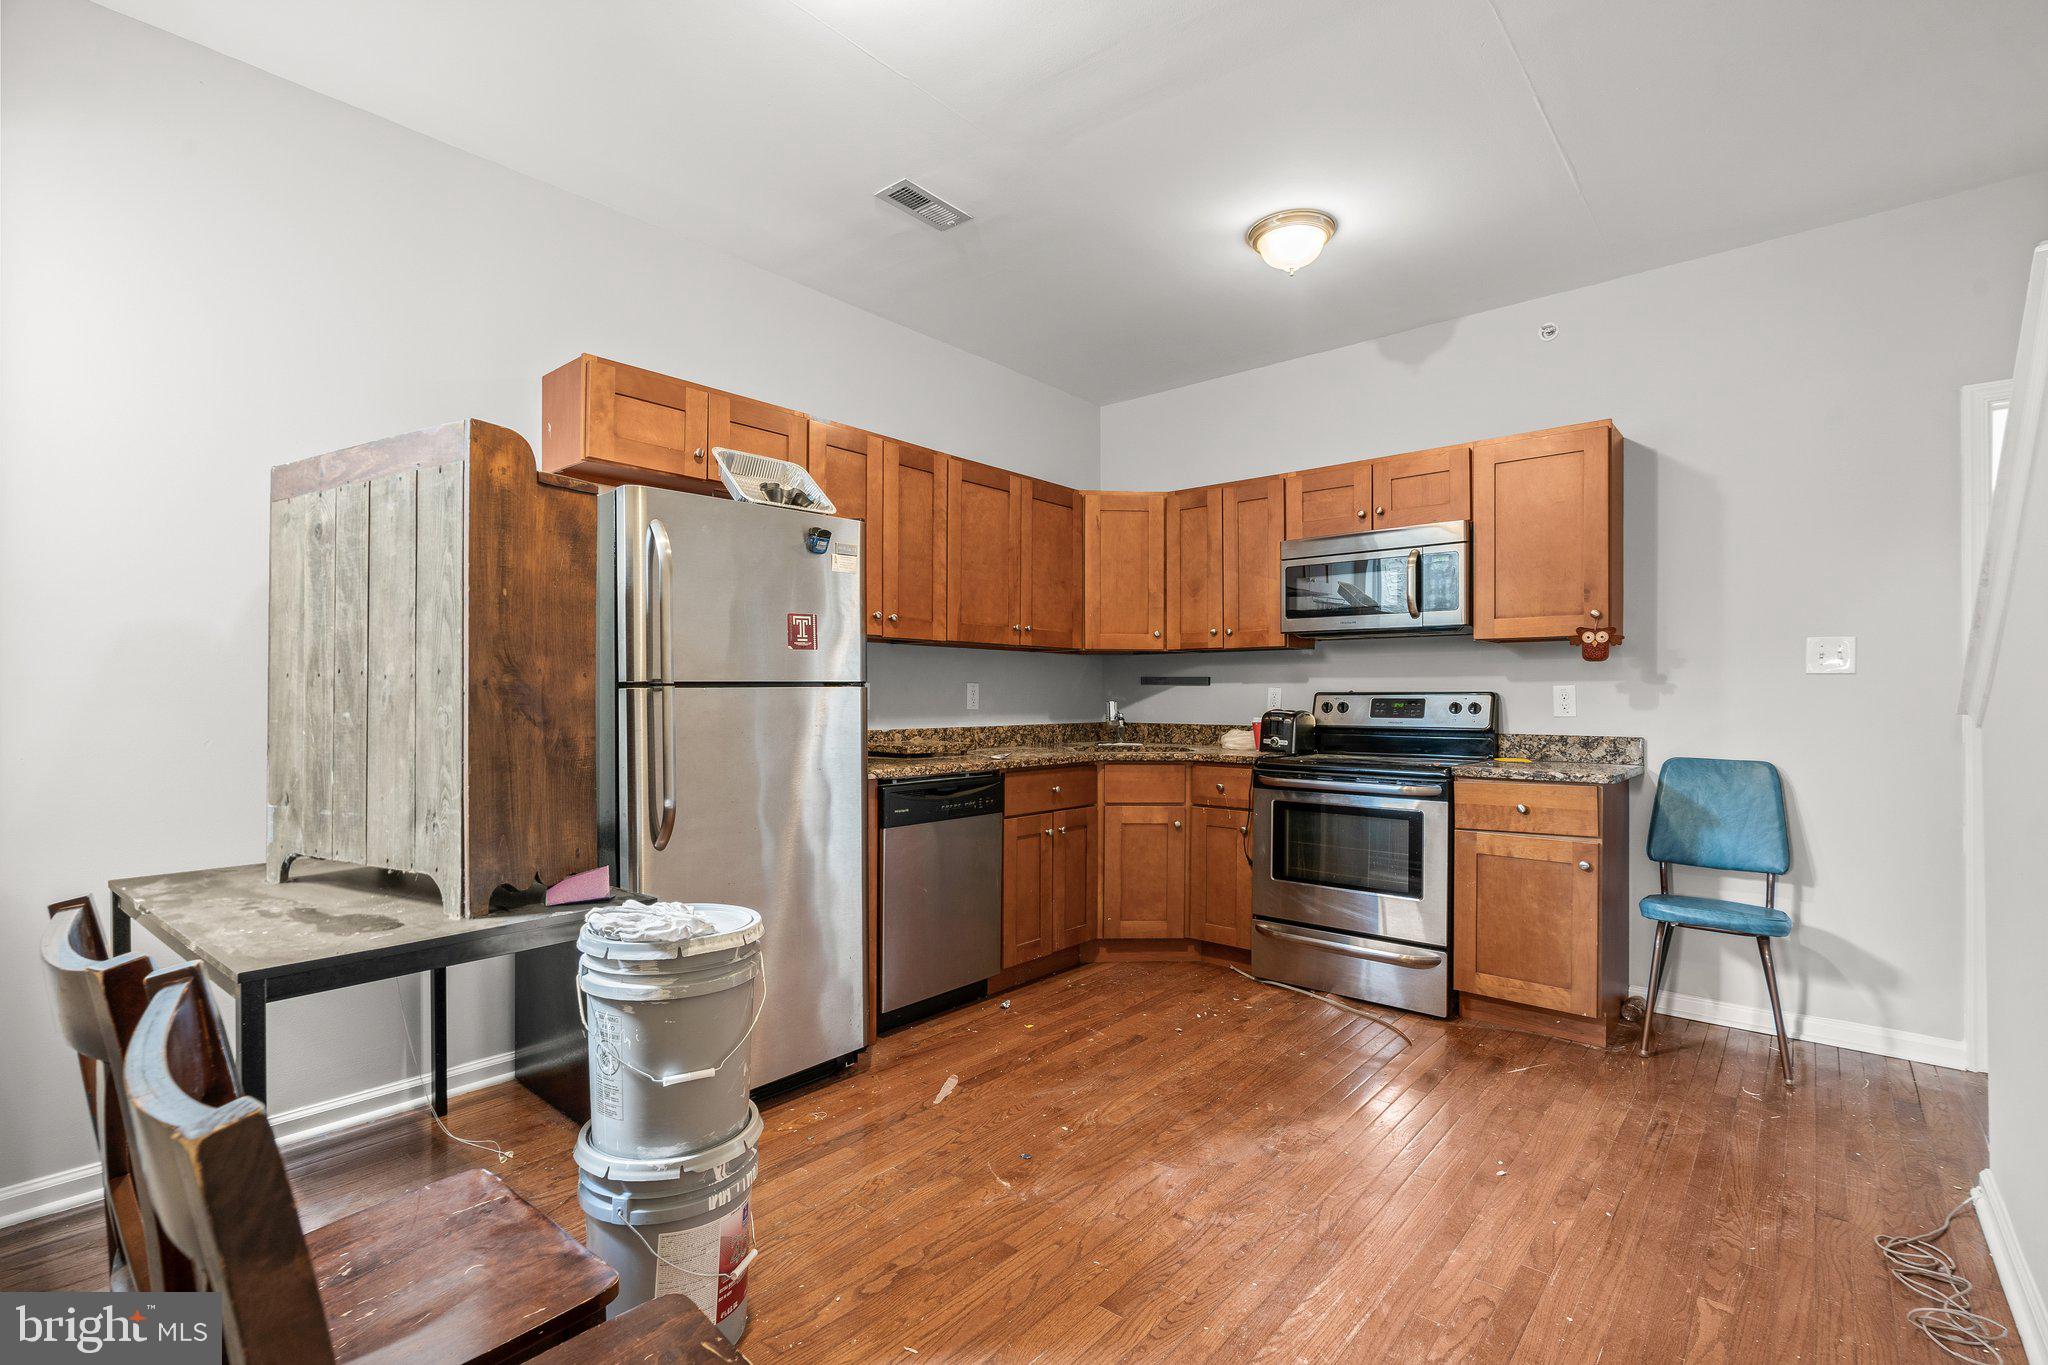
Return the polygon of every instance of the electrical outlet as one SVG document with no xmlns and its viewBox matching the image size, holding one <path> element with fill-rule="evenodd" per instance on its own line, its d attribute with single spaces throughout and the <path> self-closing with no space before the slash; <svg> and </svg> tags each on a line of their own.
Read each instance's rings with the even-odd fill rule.
<svg viewBox="0 0 2048 1365">
<path fill-rule="evenodd" d="M 980 686 L 978 682 L 971 682 L 966 685 L 966 709 L 971 712 L 980 710 Z"/>
<path fill-rule="evenodd" d="M 1575 684 L 1561 684 L 1553 686 L 1553 717 L 1568 718 L 1577 716 Z"/>
<path fill-rule="evenodd" d="M 1271 710 L 1280 709 L 1282 702 L 1282 688 L 1275 686 L 1269 686 L 1266 690 L 1266 709 Z"/>
<path fill-rule="evenodd" d="M 1806 637 L 1805 671 L 1810 674 L 1852 674 L 1856 672 L 1855 649 L 1856 637 Z"/>
</svg>

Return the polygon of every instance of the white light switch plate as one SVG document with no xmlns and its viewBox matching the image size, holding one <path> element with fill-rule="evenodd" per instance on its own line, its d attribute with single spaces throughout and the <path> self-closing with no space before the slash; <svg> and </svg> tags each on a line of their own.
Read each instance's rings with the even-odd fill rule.
<svg viewBox="0 0 2048 1365">
<path fill-rule="evenodd" d="M 1805 652 L 1805 671 L 1810 674 L 1852 674 L 1856 672 L 1855 637 L 1807 637 Z"/>
<path fill-rule="evenodd" d="M 1271 710 L 1280 708 L 1282 701 L 1282 688 L 1275 686 L 1269 686 L 1266 690 L 1266 709 Z"/>
<path fill-rule="evenodd" d="M 980 685 L 976 682 L 971 682 L 966 685 L 966 710 L 971 711 L 978 711 L 980 702 Z"/>
<path fill-rule="evenodd" d="M 1576 717 L 1576 685 L 1562 684 L 1553 686 L 1553 716 L 1563 718 Z"/>
</svg>

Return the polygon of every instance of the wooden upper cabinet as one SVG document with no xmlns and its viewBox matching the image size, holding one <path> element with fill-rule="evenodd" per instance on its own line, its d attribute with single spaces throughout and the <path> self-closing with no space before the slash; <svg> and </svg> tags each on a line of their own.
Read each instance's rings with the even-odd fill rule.
<svg viewBox="0 0 2048 1365">
<path fill-rule="evenodd" d="M 1470 446 L 1459 445 L 1370 460 L 1373 509 L 1372 527 L 1379 529 L 1439 522 L 1470 520 L 1472 508 Z"/>
<path fill-rule="evenodd" d="M 1165 494 L 1097 492 L 1085 494 L 1085 645 L 1091 649 L 1119 651 L 1160 650 L 1165 644 Z"/>
<path fill-rule="evenodd" d="M 884 639 L 947 640 L 948 456 L 938 452 L 885 439 L 883 449 L 882 549 L 883 553 L 882 632 Z"/>
<path fill-rule="evenodd" d="M 1371 499 L 1373 495 L 1371 462 L 1363 460 L 1292 473 L 1285 475 L 1286 508 L 1285 539 L 1300 539 L 1352 534 L 1371 528 Z"/>
<path fill-rule="evenodd" d="M 542 468 L 604 483 L 641 483 L 706 492 L 722 491 L 708 460 L 710 391 L 669 376 L 585 354 L 543 377 Z"/>
<path fill-rule="evenodd" d="M 1172 493 L 1166 499 L 1166 648 L 1174 650 L 1222 648 L 1224 644 L 1224 537 L 1223 489 L 1214 487 Z"/>
<path fill-rule="evenodd" d="M 1186 938 L 1187 805 L 1104 805 L 1102 809 L 1102 936 L 1106 938 Z"/>
<path fill-rule="evenodd" d="M 1252 879 L 1250 812 L 1244 809 L 1200 806 L 1190 809 L 1191 837 L 1188 847 L 1187 920 L 1189 937 L 1243 949 L 1251 947 L 1251 901 Z"/>
<path fill-rule="evenodd" d="M 954 457 L 949 461 L 947 481 L 947 636 L 953 642 L 998 645 L 1022 645 L 1021 554 L 1024 479 L 1007 471 Z"/>
<path fill-rule="evenodd" d="M 1618 639 L 1622 630 L 1622 438 L 1610 423 L 1602 422 L 1476 443 L 1472 448 L 1474 636 L 1481 640 L 1530 640 L 1570 638 L 1581 625 L 1606 626 Z"/>
<path fill-rule="evenodd" d="M 1277 647 L 1287 642 L 1280 628 L 1281 611 L 1280 549 L 1284 534 L 1285 480 L 1277 476 L 1226 485 L 1221 491 L 1221 547 L 1224 643 L 1227 648 Z"/>
<path fill-rule="evenodd" d="M 1602 842 L 1460 829 L 1454 841 L 1454 984 L 1458 990 L 1586 1018 L 1601 1015 Z"/>
<path fill-rule="evenodd" d="M 1023 593 L 1022 616 L 1026 644 L 1038 648 L 1070 650 L 1081 647 L 1083 628 L 1083 572 L 1084 546 L 1082 497 L 1074 489 L 1027 478 L 1023 509 L 1021 584 Z"/>
<path fill-rule="evenodd" d="M 711 448 L 724 448 L 784 460 L 801 466 L 807 464 L 808 420 L 804 414 L 738 395 L 712 390 L 709 407 L 709 439 Z M 709 476 L 717 477 L 714 468 Z"/>
<path fill-rule="evenodd" d="M 837 515 L 863 521 L 863 590 L 866 607 L 868 636 L 882 635 L 882 531 L 883 437 L 859 429 L 812 419 L 808 422 L 808 445 L 804 466 L 835 506 Z"/>
</svg>

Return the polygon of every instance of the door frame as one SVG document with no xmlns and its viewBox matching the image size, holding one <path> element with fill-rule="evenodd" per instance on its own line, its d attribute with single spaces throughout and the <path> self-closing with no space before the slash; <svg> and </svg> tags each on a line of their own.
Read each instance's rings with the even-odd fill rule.
<svg viewBox="0 0 2048 1365">
<path fill-rule="evenodd" d="M 1964 941 L 1964 1064 L 1970 1071 L 1983 1072 L 1988 1068 L 1987 903 L 1985 880 L 1986 847 L 1983 824 L 1983 759 L 1981 730 L 1976 720 L 1966 714 L 1958 716 L 1963 788 L 1962 813 Z M 2014 383 L 2007 380 L 1965 385 L 1960 392 L 1959 457 L 1961 480 L 1961 644 L 1966 650 L 1989 526 L 1992 489 L 1991 467 L 1982 454 L 1989 448 L 1993 410 L 2012 401 Z"/>
</svg>

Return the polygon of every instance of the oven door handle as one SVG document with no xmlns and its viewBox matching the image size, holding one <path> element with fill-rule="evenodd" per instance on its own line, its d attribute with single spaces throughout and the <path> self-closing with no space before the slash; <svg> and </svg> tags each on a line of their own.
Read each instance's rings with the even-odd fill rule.
<svg viewBox="0 0 2048 1365">
<path fill-rule="evenodd" d="M 1381 949 L 1338 943 L 1305 935 L 1286 932 L 1262 920 L 1253 925 L 1258 934 L 1279 940 L 1355 958 L 1412 969 L 1429 969 L 1441 965 L 1444 960 L 1441 955 L 1432 953 L 1402 953 Z"/>
<path fill-rule="evenodd" d="M 1351 782 L 1320 780 L 1259 775 L 1257 781 L 1260 787 L 1320 791 L 1350 795 L 1410 797 L 1441 797 L 1445 792 L 1441 785 Z"/>
</svg>

